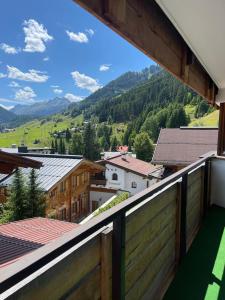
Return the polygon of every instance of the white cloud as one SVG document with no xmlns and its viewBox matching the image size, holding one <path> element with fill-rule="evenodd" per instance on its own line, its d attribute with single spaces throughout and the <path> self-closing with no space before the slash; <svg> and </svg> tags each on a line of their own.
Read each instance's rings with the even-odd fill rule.
<svg viewBox="0 0 225 300">
<path fill-rule="evenodd" d="M 21 87 L 17 82 L 13 81 L 7 86 L 14 88 L 18 88 Z"/>
<path fill-rule="evenodd" d="M 93 36 L 95 32 L 94 31 L 93 29 L 86 29 L 85 31 L 91 36 Z"/>
<path fill-rule="evenodd" d="M 56 94 L 60 94 L 64 91 L 61 89 L 56 88 L 52 90 L 54 91 L 53 92 Z"/>
<path fill-rule="evenodd" d="M 101 66 L 100 64 L 99 71 L 108 71 L 110 68 L 111 64 L 102 64 Z"/>
<path fill-rule="evenodd" d="M 60 88 L 60 86 L 56 85 L 52 85 L 49 87 L 54 88 Z"/>
<path fill-rule="evenodd" d="M 16 90 L 15 96 L 15 100 L 20 100 L 29 102 L 33 102 L 35 97 L 37 96 L 33 90 L 33 89 L 29 87 L 25 87 L 21 89 L 20 88 L 17 92 Z"/>
<path fill-rule="evenodd" d="M 87 35 L 85 33 L 79 32 L 77 33 L 71 32 L 67 30 L 66 31 L 67 35 L 69 36 L 70 40 L 81 43 L 88 43 L 89 40 L 88 39 Z"/>
<path fill-rule="evenodd" d="M 44 56 L 43 61 L 49 61 L 49 57 L 45 57 Z"/>
<path fill-rule="evenodd" d="M 77 96 L 71 93 L 68 93 L 63 96 L 71 102 L 78 102 L 84 99 L 84 97 L 82 96 Z"/>
<path fill-rule="evenodd" d="M 3 73 L 0 73 L 0 79 L 6 77 L 7 77 L 7 75 Z"/>
<path fill-rule="evenodd" d="M 21 71 L 17 68 L 12 66 L 7 66 L 8 72 L 8 78 L 21 80 L 26 81 L 36 82 L 40 83 L 45 82 L 48 80 L 49 76 L 48 76 L 43 72 L 35 70 L 32 69 L 25 73 Z"/>
<path fill-rule="evenodd" d="M 0 49 L 4 51 L 5 53 L 10 54 L 18 54 L 16 53 L 20 52 L 20 48 L 16 48 L 4 43 L 1 43 L 0 45 Z"/>
<path fill-rule="evenodd" d="M 44 28 L 43 24 L 40 24 L 36 21 L 32 19 L 28 19 L 30 20 L 25 20 L 23 24 L 24 25 L 23 29 L 25 34 L 25 47 L 22 51 L 29 52 L 43 52 L 47 49 L 45 43 L 54 39 L 53 38 L 52 36 L 48 34 L 48 32 L 46 28 Z"/>
<path fill-rule="evenodd" d="M 75 83 L 76 86 L 80 88 L 89 90 L 90 92 L 94 92 L 100 88 L 101 88 L 101 86 L 96 79 L 95 79 L 84 74 L 79 73 L 78 71 L 73 71 L 75 72 L 71 72 L 72 78 L 74 79 Z"/>
</svg>

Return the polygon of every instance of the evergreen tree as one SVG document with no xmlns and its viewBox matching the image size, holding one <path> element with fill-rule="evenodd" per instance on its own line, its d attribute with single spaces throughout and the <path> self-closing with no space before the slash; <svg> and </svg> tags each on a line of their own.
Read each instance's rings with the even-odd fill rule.
<svg viewBox="0 0 225 300">
<path fill-rule="evenodd" d="M 55 152 L 55 144 L 53 139 L 51 142 L 51 154 L 54 154 Z"/>
<path fill-rule="evenodd" d="M 69 142 L 71 138 L 71 134 L 69 128 L 67 128 L 66 131 L 66 138 L 67 144 Z"/>
<path fill-rule="evenodd" d="M 56 152 L 59 153 L 59 150 L 57 138 L 55 140 L 55 147 L 54 147 Z"/>
<path fill-rule="evenodd" d="M 38 182 L 38 176 L 35 170 L 31 169 L 29 176 L 29 179 L 27 193 L 28 204 L 26 216 L 29 218 L 36 217 L 44 217 L 45 215 L 45 206 L 46 208 L 45 201 L 44 193 L 40 188 Z"/>
<path fill-rule="evenodd" d="M 117 147 L 119 144 L 117 139 L 116 136 L 113 136 L 111 140 L 111 151 L 114 151 L 112 152 L 117 151 Z"/>
<path fill-rule="evenodd" d="M 153 141 L 155 141 L 157 140 L 160 128 L 158 122 L 158 118 L 153 116 L 149 116 L 145 121 L 142 127 L 141 126 L 141 130 L 147 132 L 149 136 L 150 136 Z"/>
<path fill-rule="evenodd" d="M 102 136 L 99 140 L 100 147 L 103 149 L 101 150 L 108 151 L 110 146 L 107 141 L 105 136 Z"/>
<path fill-rule="evenodd" d="M 66 153 L 66 149 L 64 139 L 62 138 L 60 138 L 59 146 L 58 153 L 61 154 L 65 154 Z"/>
<path fill-rule="evenodd" d="M 97 141 L 97 139 L 95 129 L 91 124 L 90 121 L 85 127 L 83 139 L 84 143 L 84 157 L 87 159 L 94 161 L 100 158 L 100 152 L 99 145 Z"/>
<path fill-rule="evenodd" d="M 134 146 L 137 158 L 146 161 L 151 161 L 154 149 L 154 148 L 153 144 L 148 135 L 146 132 L 142 132 L 142 133 L 136 135 L 134 143 Z"/>
<path fill-rule="evenodd" d="M 82 134 L 78 133 L 74 133 L 72 137 L 71 144 L 70 142 L 69 152 L 70 154 L 79 155 L 83 155 L 84 150 L 83 139 Z"/>
<path fill-rule="evenodd" d="M 13 177 L 12 186 L 11 184 L 10 192 L 10 196 L 5 207 L 6 212 L 4 213 L 8 215 L 8 221 L 14 221 L 23 219 L 27 217 L 28 207 L 28 201 L 27 196 L 26 189 L 22 173 L 20 169 L 17 169 Z"/>
</svg>

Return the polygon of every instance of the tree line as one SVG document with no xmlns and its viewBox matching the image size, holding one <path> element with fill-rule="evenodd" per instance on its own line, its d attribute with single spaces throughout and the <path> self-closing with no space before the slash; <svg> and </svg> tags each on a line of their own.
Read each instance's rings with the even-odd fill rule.
<svg viewBox="0 0 225 300">
<path fill-rule="evenodd" d="M 3 223 L 20 220 L 28 218 L 39 217 L 45 217 L 45 208 L 46 208 L 44 191 L 39 187 L 38 176 L 35 170 L 31 169 L 28 177 L 28 181 L 26 181 L 21 170 L 22 169 L 17 169 L 13 176 L 12 184 L 10 186 L 7 192 L 8 194 L 7 201 L 0 206 L 0 223 Z"/>
</svg>

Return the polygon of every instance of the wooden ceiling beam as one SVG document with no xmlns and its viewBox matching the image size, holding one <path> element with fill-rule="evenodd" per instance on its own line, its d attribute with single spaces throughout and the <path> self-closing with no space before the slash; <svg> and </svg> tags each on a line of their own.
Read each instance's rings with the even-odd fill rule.
<svg viewBox="0 0 225 300">
<path fill-rule="evenodd" d="M 0 162 L 0 173 L 3 174 L 8 174 L 12 173 L 15 168 L 15 167 L 14 165 L 3 162 Z"/>
<path fill-rule="evenodd" d="M 27 168 L 27 167 L 39 169 L 42 165 L 42 163 L 38 161 L 36 161 L 32 159 L 26 158 L 18 155 L 5 152 L 0 150 L 0 162 L 4 162 L 13 165 L 15 165 L 15 167 L 22 167 Z"/>
<path fill-rule="evenodd" d="M 94 15 L 104 23 L 123 37 L 167 70 L 202 96 L 211 104 L 215 104 L 215 99 L 218 89 L 215 84 L 195 56 L 182 37 L 175 28 L 168 18 L 154 0 L 73 0 Z"/>
</svg>

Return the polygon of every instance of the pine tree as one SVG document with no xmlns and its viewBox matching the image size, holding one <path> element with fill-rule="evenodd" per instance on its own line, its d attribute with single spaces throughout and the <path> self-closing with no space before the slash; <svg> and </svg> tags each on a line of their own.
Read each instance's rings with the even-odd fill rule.
<svg viewBox="0 0 225 300">
<path fill-rule="evenodd" d="M 118 144 L 119 144 L 117 139 L 116 136 L 113 136 L 111 140 L 111 151 L 117 151 L 117 148 Z"/>
<path fill-rule="evenodd" d="M 63 138 L 60 138 L 59 146 L 58 149 L 59 147 L 58 152 L 60 154 L 65 154 L 66 152 L 65 142 Z"/>
<path fill-rule="evenodd" d="M 8 214 L 9 218 L 8 222 L 9 221 L 14 221 L 23 219 L 27 217 L 28 202 L 25 185 L 22 173 L 20 169 L 17 169 L 13 177 L 13 179 L 10 191 L 10 196 L 7 203 L 6 207 L 6 214 Z"/>
<path fill-rule="evenodd" d="M 143 132 L 135 136 L 134 146 L 137 158 L 146 161 L 151 161 L 153 153 L 154 148 L 153 144 L 148 135 L 146 132 Z"/>
<path fill-rule="evenodd" d="M 100 158 L 100 152 L 99 145 L 97 139 L 95 130 L 91 123 L 89 122 L 90 123 L 86 124 L 83 137 L 84 147 L 84 157 L 87 159 L 94 161 Z"/>
<path fill-rule="evenodd" d="M 71 144 L 70 142 L 69 152 L 70 154 L 79 155 L 83 155 L 84 150 L 83 139 L 82 135 L 79 133 L 74 133 L 72 137 Z"/>
<path fill-rule="evenodd" d="M 38 182 L 38 176 L 35 170 L 33 169 L 32 168 L 29 175 L 29 179 L 27 193 L 28 204 L 27 211 L 27 217 L 31 218 L 32 217 L 44 217 L 45 215 L 45 200 L 44 193 L 40 188 Z"/>
<path fill-rule="evenodd" d="M 69 128 L 67 128 L 66 131 L 66 141 L 69 142 L 71 138 L 71 134 Z"/>
<path fill-rule="evenodd" d="M 51 154 L 54 154 L 55 152 L 55 147 L 54 140 L 52 140 L 51 143 Z"/>
<path fill-rule="evenodd" d="M 59 153 L 59 150 L 57 138 L 55 140 L 55 146 L 54 149 L 55 147 L 55 152 Z"/>
</svg>

